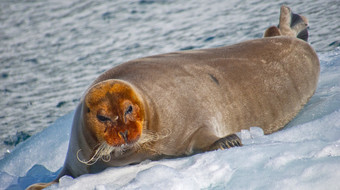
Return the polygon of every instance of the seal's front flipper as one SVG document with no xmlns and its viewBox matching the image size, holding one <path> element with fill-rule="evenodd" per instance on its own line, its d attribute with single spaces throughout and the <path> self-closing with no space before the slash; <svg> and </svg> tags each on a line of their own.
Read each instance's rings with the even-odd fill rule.
<svg viewBox="0 0 340 190">
<path fill-rule="evenodd" d="M 232 134 L 225 137 L 221 138 L 213 143 L 209 148 L 209 150 L 213 150 L 222 149 L 222 150 L 231 148 L 232 147 L 238 146 L 242 146 L 242 143 L 239 137 L 235 134 Z"/>
</svg>

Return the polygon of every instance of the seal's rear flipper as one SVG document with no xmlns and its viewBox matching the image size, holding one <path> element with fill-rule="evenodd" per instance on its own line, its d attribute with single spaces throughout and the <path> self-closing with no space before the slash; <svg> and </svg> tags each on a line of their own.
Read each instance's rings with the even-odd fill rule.
<svg viewBox="0 0 340 190">
<path fill-rule="evenodd" d="M 230 147 L 242 146 L 242 143 L 239 137 L 235 134 L 232 134 L 225 137 L 221 138 L 212 144 L 209 148 L 209 150 L 213 150 L 222 149 L 222 150 L 232 148 Z"/>
<path fill-rule="evenodd" d="M 51 185 L 56 183 L 58 182 L 53 182 L 55 181 L 48 183 L 37 183 L 32 185 L 25 189 L 28 190 L 40 190 L 50 186 Z"/>
<path fill-rule="evenodd" d="M 264 37 L 283 36 L 285 36 L 296 37 L 305 41 L 309 40 L 308 39 L 308 21 L 306 17 L 293 13 L 289 7 L 282 5 L 284 6 L 281 6 L 279 23 L 278 27 L 273 26 L 268 28 L 264 33 Z"/>
<path fill-rule="evenodd" d="M 308 31 L 306 27 L 305 29 L 304 29 L 298 33 L 297 38 L 301 39 L 305 41 L 308 41 Z"/>
<path fill-rule="evenodd" d="M 297 35 L 295 35 L 296 37 L 301 39 L 305 41 L 309 40 L 308 39 L 308 29 L 307 31 L 308 25 L 308 21 L 305 16 L 301 16 L 292 12 L 291 11 L 289 8 L 289 7 L 282 6 L 281 9 L 289 9 L 286 11 L 284 11 L 284 13 L 287 12 L 286 14 L 290 14 L 288 13 L 290 12 L 291 19 L 290 20 L 290 29 Z M 281 10 L 281 14 L 283 14 L 282 12 Z M 280 29 L 280 25 L 279 23 L 279 27 Z"/>
</svg>

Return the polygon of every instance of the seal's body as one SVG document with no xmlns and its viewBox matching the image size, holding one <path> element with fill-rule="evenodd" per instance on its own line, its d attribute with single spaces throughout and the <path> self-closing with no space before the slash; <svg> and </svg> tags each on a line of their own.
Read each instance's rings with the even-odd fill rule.
<svg viewBox="0 0 340 190">
<path fill-rule="evenodd" d="M 289 34 L 285 35 L 285 31 L 275 27 L 271 27 L 271 31 L 266 31 L 265 38 L 252 40 L 229 46 L 217 48 L 177 52 L 147 57 L 127 62 L 111 69 L 99 76 L 84 95 L 77 109 L 74 119 L 68 153 L 63 170 L 58 178 L 64 175 L 70 175 L 76 177 L 86 173 L 94 173 L 113 166 L 121 166 L 140 162 L 146 159 L 154 160 L 166 157 L 174 157 L 192 154 L 198 152 L 227 148 L 241 145 L 240 139 L 233 133 L 254 126 L 261 127 L 267 135 L 284 127 L 301 109 L 305 105 L 316 89 L 319 73 L 319 61 L 315 52 L 308 43 Z M 289 8 L 283 6 L 281 10 L 291 13 Z M 280 20 L 281 27 L 287 26 Z M 300 35 L 296 32 L 292 35 Z"/>
<path fill-rule="evenodd" d="M 318 79 L 319 67 L 317 56 L 312 48 L 304 41 L 289 37 L 275 37 L 248 41 L 230 46 L 211 49 L 178 52 L 148 57 L 131 61 L 118 66 L 108 71 L 98 78 L 95 83 L 111 79 L 119 79 L 130 83 L 141 93 L 148 108 L 147 129 L 162 134 L 167 134 L 170 129 L 171 135 L 156 142 L 157 150 L 167 155 L 181 155 L 187 153 L 191 153 L 193 149 L 203 147 L 196 147 L 193 141 L 195 134 L 200 133 L 207 145 L 211 145 L 214 141 L 208 141 L 210 134 L 214 140 L 253 126 L 260 126 L 266 134 L 271 133 L 280 129 L 295 116 L 315 91 Z"/>
</svg>

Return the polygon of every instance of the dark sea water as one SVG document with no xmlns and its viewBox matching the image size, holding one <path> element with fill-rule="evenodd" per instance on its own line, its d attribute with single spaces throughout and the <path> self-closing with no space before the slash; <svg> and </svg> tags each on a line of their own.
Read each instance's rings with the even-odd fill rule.
<svg viewBox="0 0 340 190">
<path fill-rule="evenodd" d="M 58 118 L 75 109 L 82 94 L 94 79 L 107 69 L 119 64 L 135 58 L 174 51 L 202 48 L 207 48 L 228 45 L 250 39 L 262 37 L 264 30 L 271 25 L 277 25 L 278 21 L 280 5 L 285 4 L 291 7 L 293 11 L 308 17 L 310 24 L 310 36 L 309 41 L 319 54 L 332 51 L 340 45 L 340 0 L 296 0 L 286 1 L 232 0 L 217 0 L 207 1 L 203 0 L 169 1 L 165 0 L 155 1 L 150 0 L 130 1 L 119 0 L 107 1 L 69 0 L 65 1 L 49 0 L 33 1 L 8 1 L 0 0 L 0 141 L 0 158 L 17 144 L 45 128 Z"/>
</svg>

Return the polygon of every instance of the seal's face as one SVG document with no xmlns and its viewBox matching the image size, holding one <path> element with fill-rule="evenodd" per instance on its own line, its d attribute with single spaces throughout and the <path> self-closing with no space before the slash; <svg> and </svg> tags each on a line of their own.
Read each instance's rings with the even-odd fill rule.
<svg viewBox="0 0 340 190">
<path fill-rule="evenodd" d="M 83 110 L 85 127 L 88 128 L 100 143 L 106 142 L 106 144 L 115 147 L 122 147 L 126 145 L 131 145 L 138 141 L 141 136 L 143 128 L 144 114 L 142 103 L 135 91 L 131 86 L 121 81 L 115 80 L 108 80 L 99 83 L 92 87 L 87 93 L 85 97 L 85 105 Z"/>
</svg>

